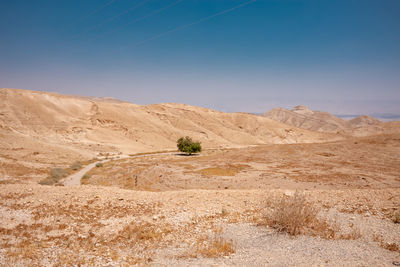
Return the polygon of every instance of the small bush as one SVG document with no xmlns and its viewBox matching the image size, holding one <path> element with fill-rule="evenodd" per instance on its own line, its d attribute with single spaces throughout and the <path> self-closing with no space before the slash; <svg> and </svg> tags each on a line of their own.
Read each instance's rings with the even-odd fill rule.
<svg viewBox="0 0 400 267">
<path fill-rule="evenodd" d="M 235 252 L 235 251 L 232 240 L 226 240 L 221 237 L 221 236 L 217 236 L 210 240 L 210 241 L 203 244 L 198 247 L 196 252 L 201 256 L 210 258 L 211 257 L 226 256 L 231 254 Z"/>
<path fill-rule="evenodd" d="M 50 176 L 53 180 L 58 181 L 67 176 L 68 174 L 65 169 L 59 168 L 52 168 L 50 171 Z"/>
<path fill-rule="evenodd" d="M 70 167 L 72 170 L 78 170 L 82 168 L 82 163 L 79 161 L 77 161 L 73 163 Z"/>
<path fill-rule="evenodd" d="M 188 257 L 193 258 L 197 258 L 200 256 L 210 258 L 214 258 L 222 256 L 227 256 L 231 254 L 235 253 L 235 247 L 233 241 L 224 239 L 220 234 L 215 233 L 213 236 L 207 236 L 209 235 L 202 236 L 198 239 L 196 243 L 191 247 L 187 254 L 181 255 L 181 257 L 186 258 Z"/>
<path fill-rule="evenodd" d="M 55 183 L 51 177 L 46 177 L 48 178 L 42 179 L 39 183 L 39 184 L 44 185 L 53 185 Z"/>
<path fill-rule="evenodd" d="M 272 214 L 271 219 L 271 226 L 275 228 L 281 232 L 287 232 L 291 235 L 297 235 L 301 233 L 301 229 L 312 223 L 316 218 L 318 211 L 312 206 L 307 203 L 304 197 L 297 193 L 292 197 L 287 198 L 283 197 L 278 206 Z"/>
<path fill-rule="evenodd" d="M 101 162 L 98 163 L 94 166 L 99 167 L 103 167 L 104 164 Z"/>
<path fill-rule="evenodd" d="M 39 184 L 44 185 L 52 185 L 58 183 L 61 179 L 65 178 L 68 174 L 66 170 L 61 168 L 52 168 L 50 171 L 50 175 L 44 179 L 39 182 Z"/>
<path fill-rule="evenodd" d="M 187 137 L 182 137 L 177 140 L 177 146 L 179 150 L 180 151 L 190 155 L 194 153 L 201 152 L 202 149 L 201 146 L 200 142 L 194 142 L 190 137 L 186 136 Z"/>
<path fill-rule="evenodd" d="M 81 179 L 81 184 L 84 185 L 89 184 L 89 180 L 91 176 L 92 175 L 86 174 L 84 174 Z"/>
<path fill-rule="evenodd" d="M 124 240 L 130 242 L 131 244 L 135 244 L 148 241 L 159 242 L 167 235 L 172 232 L 168 224 L 164 226 L 166 227 L 161 228 L 153 224 L 146 222 L 147 223 L 135 224 L 128 224 L 115 236 L 115 240 L 121 241 Z"/>
<path fill-rule="evenodd" d="M 306 200 L 305 196 L 297 192 L 292 196 L 283 196 L 276 206 L 273 212 L 266 216 L 263 223 L 281 232 L 285 232 L 293 236 L 301 234 L 317 235 L 326 238 L 334 238 L 335 232 L 325 221 L 320 220 L 317 216 L 319 211 L 315 206 L 308 202 Z"/>
</svg>

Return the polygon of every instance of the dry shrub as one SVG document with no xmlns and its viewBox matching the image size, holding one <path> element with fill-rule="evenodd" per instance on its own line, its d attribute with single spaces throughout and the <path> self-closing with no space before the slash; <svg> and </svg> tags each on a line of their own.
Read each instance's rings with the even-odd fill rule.
<svg viewBox="0 0 400 267">
<path fill-rule="evenodd" d="M 384 248 L 388 249 L 387 250 L 400 252 L 400 247 L 395 243 L 385 243 L 383 247 Z"/>
<path fill-rule="evenodd" d="M 82 163 L 79 161 L 77 161 L 73 163 L 70 167 L 70 169 L 74 170 L 74 171 L 78 170 L 82 168 Z"/>
<path fill-rule="evenodd" d="M 48 177 L 44 179 L 42 179 L 39 183 L 39 184 L 44 185 L 53 185 L 55 183 L 53 179 L 50 178 L 52 177 Z"/>
<path fill-rule="evenodd" d="M 400 246 L 395 243 L 385 242 L 382 236 L 376 235 L 374 235 L 373 238 L 374 241 L 379 243 L 380 247 L 381 247 L 390 251 L 399 252 L 400 252 Z"/>
<path fill-rule="evenodd" d="M 156 242 L 161 241 L 164 236 L 168 235 L 172 231 L 169 225 L 165 225 L 162 227 L 149 223 L 136 224 L 132 223 L 124 227 L 119 233 L 115 240 L 123 240 L 134 243 L 146 241 L 150 240 Z"/>
<path fill-rule="evenodd" d="M 340 234 L 336 239 L 353 240 L 355 240 L 361 238 L 361 233 L 359 229 L 357 228 L 355 229 L 354 229 L 350 232 L 346 234 Z"/>
<path fill-rule="evenodd" d="M 54 168 L 50 170 L 50 176 L 55 180 L 59 180 L 67 176 L 68 174 L 66 170 L 61 168 Z"/>
<path fill-rule="evenodd" d="M 89 184 L 89 180 L 91 177 L 92 176 L 88 174 L 84 174 L 81 179 L 81 184 L 84 185 Z"/>
<path fill-rule="evenodd" d="M 216 234 L 212 237 L 208 236 L 204 236 L 198 239 L 196 245 L 192 247 L 192 251 L 186 256 L 196 258 L 200 256 L 210 258 L 214 257 L 227 256 L 231 254 L 235 253 L 235 248 L 232 240 L 227 240 L 223 238 L 220 234 Z"/>
<path fill-rule="evenodd" d="M 395 243 L 390 243 L 382 242 L 380 245 L 381 247 L 391 251 L 398 252 L 400 252 L 400 247 Z"/>
<path fill-rule="evenodd" d="M 65 178 L 68 174 L 68 173 L 65 169 L 59 168 L 52 168 L 50 171 L 50 175 L 46 178 L 40 181 L 39 184 L 44 185 L 52 185 L 58 183 L 61 179 Z"/>
<path fill-rule="evenodd" d="M 307 202 L 305 196 L 297 192 L 292 196 L 283 196 L 278 202 L 271 213 L 266 216 L 261 224 L 269 226 L 281 232 L 285 232 L 293 236 L 305 234 L 331 239 L 335 237 L 335 231 L 327 222 L 318 218 L 319 209 L 309 202 Z"/>
</svg>

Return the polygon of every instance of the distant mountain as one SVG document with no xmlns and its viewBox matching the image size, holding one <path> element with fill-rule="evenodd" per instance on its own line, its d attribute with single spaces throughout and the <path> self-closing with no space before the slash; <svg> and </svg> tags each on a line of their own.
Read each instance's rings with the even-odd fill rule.
<svg viewBox="0 0 400 267">
<path fill-rule="evenodd" d="M 390 124 L 382 122 L 379 120 L 369 116 L 363 115 L 357 117 L 350 120 L 346 120 L 333 115 L 327 112 L 318 111 L 314 111 L 304 106 L 299 105 L 290 110 L 282 108 L 275 108 L 261 115 L 262 116 L 269 118 L 273 120 L 304 129 L 322 132 L 339 133 L 347 135 L 360 136 L 390 132 L 398 132 L 397 126 L 396 122 Z"/>
<path fill-rule="evenodd" d="M 304 106 L 299 105 L 291 110 L 289 110 L 282 108 L 276 108 L 269 111 L 263 114 L 262 116 L 287 124 L 297 127 L 310 130 L 324 132 L 337 132 L 344 131 L 348 126 L 348 122 L 333 115 L 329 113 L 325 112 L 318 111 L 314 111 Z"/>
<path fill-rule="evenodd" d="M 348 121 L 350 125 L 352 128 L 359 127 L 367 126 L 372 125 L 380 125 L 382 122 L 372 117 L 364 115 L 362 115 Z"/>
<path fill-rule="evenodd" d="M 400 114 L 390 113 L 371 113 L 373 114 L 369 114 L 369 116 L 379 120 L 383 122 L 394 121 L 400 121 Z M 358 114 L 333 114 L 336 116 L 340 118 L 348 120 L 353 119 L 362 115 Z"/>
</svg>

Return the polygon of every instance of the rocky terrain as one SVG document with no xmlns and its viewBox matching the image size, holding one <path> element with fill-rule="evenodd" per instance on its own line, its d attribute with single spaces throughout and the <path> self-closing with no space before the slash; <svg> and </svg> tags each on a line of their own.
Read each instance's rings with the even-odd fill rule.
<svg viewBox="0 0 400 267">
<path fill-rule="evenodd" d="M 280 115 L 272 119 L 249 114 L 237 113 L 230 114 L 181 104 L 162 104 L 143 106 L 111 99 L 91 98 L 13 89 L 0 89 L 0 266 L 208 266 L 287 266 L 400 266 L 400 134 L 398 122 L 383 123 L 369 117 L 360 117 L 346 122 L 327 113 L 313 111 L 300 106 L 291 111 L 278 110 Z M 176 139 L 185 134 L 202 142 L 203 152 L 192 157 L 176 152 Z"/>
</svg>

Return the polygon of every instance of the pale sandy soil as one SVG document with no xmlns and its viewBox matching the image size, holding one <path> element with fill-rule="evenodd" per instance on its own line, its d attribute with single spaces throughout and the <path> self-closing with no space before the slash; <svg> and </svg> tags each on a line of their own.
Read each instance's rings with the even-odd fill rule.
<svg viewBox="0 0 400 267">
<path fill-rule="evenodd" d="M 382 244 L 400 243 L 400 225 L 394 223 L 385 215 L 388 207 L 398 208 L 400 189 L 316 190 L 306 191 L 308 198 L 317 200 L 316 205 L 321 207 L 320 215 L 336 223 L 340 228 L 335 239 L 306 236 L 291 237 L 277 232 L 269 227 L 258 226 L 257 222 L 266 206 L 265 202 L 288 192 L 284 190 L 192 190 L 157 192 L 152 192 L 125 190 L 109 187 L 50 187 L 34 185 L 1 185 L 1 263 L 9 266 L 38 264 L 40 265 L 63 264 L 113 265 L 139 263 L 147 263 L 157 265 L 243 265 L 247 266 L 264 265 L 369 265 L 390 266 L 392 262 L 400 260 L 399 253 L 382 248 Z M 195 249 L 198 244 L 206 243 L 216 234 L 234 243 L 235 253 L 220 257 L 204 257 Z M 339 232 L 350 233 L 355 230 L 360 232 L 360 236 L 353 240 L 339 236 Z M 369 206 L 366 200 L 371 198 L 375 199 L 373 206 Z"/>
</svg>

